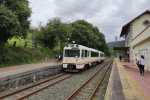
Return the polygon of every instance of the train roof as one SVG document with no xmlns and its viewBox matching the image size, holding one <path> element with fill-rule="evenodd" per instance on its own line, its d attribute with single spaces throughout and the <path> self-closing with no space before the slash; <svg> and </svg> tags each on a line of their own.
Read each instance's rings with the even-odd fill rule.
<svg viewBox="0 0 150 100">
<path fill-rule="evenodd" d="M 77 48 L 88 50 L 95 52 L 103 53 L 104 52 L 91 48 L 81 45 L 75 44 L 68 44 L 68 45 L 63 48 L 66 49 L 73 49 L 71 48 L 79 49 Z"/>
</svg>

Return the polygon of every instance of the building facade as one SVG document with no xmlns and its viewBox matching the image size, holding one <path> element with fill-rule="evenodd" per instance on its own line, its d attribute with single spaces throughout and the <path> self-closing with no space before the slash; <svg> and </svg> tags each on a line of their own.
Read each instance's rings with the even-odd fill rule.
<svg viewBox="0 0 150 100">
<path fill-rule="evenodd" d="M 134 63 L 136 63 L 136 59 L 137 57 L 139 58 L 142 54 L 145 58 L 146 63 L 145 65 L 145 69 L 150 71 L 150 11 L 148 10 L 146 11 L 128 23 L 122 27 L 122 30 L 120 36 L 125 38 L 125 44 L 128 48 L 129 46 L 129 53 L 130 61 Z"/>
</svg>

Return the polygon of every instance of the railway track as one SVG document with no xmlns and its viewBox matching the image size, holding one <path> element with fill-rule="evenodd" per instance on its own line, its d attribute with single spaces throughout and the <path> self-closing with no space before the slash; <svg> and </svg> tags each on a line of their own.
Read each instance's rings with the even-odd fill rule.
<svg viewBox="0 0 150 100">
<path fill-rule="evenodd" d="M 111 66 L 112 62 L 110 63 L 108 63 L 104 65 L 105 67 L 100 68 L 94 75 L 82 84 L 82 86 L 75 90 L 66 100 L 93 100 L 93 98 L 94 98 L 96 94 L 99 89 L 99 88 L 103 82 L 105 78 L 105 77 L 110 70 L 111 70 Z"/>
<path fill-rule="evenodd" d="M 56 75 L 51 77 L 47 79 L 45 79 L 32 85 L 30 85 L 28 86 L 13 92 L 7 94 L 1 95 L 0 96 L 0 100 L 3 99 L 3 100 L 8 99 L 18 100 L 22 100 L 29 97 L 30 96 L 36 94 L 36 93 L 41 91 L 56 84 L 61 82 L 72 77 L 72 75 L 68 74 L 61 73 L 61 74 Z"/>
<path fill-rule="evenodd" d="M 0 100 L 2 99 L 3 100 L 18 100 L 29 99 L 27 98 L 33 95 L 35 95 L 39 92 L 43 92 L 41 91 L 47 88 L 52 86 L 72 77 L 72 75 L 70 74 L 61 73 L 61 74 L 56 75 L 40 81 L 28 86 L 21 88 L 16 91 L 8 93 L 3 95 L 2 93 L 0 96 Z M 108 63 L 108 61 L 104 63 L 103 63 L 95 73 L 93 73 L 92 77 L 85 82 L 84 83 L 81 87 L 74 91 L 71 96 L 66 99 L 67 100 L 92 100 L 92 98 L 94 98 L 97 92 L 105 77 L 105 76 L 109 71 L 111 67 L 111 63 Z M 98 77 L 101 76 L 103 77 Z M 104 66 L 106 67 L 103 67 Z"/>
</svg>

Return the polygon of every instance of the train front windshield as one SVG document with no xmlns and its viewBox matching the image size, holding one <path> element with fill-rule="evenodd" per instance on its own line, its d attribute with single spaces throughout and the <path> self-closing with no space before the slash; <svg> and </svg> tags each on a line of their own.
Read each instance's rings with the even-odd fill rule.
<svg viewBox="0 0 150 100">
<path fill-rule="evenodd" d="M 66 48 L 65 53 L 65 55 L 63 56 L 68 57 L 79 57 L 80 55 L 80 50 L 67 50 Z"/>
</svg>

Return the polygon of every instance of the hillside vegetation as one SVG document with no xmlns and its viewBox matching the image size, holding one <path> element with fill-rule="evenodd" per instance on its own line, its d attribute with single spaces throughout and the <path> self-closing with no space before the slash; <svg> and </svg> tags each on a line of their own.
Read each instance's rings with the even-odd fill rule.
<svg viewBox="0 0 150 100">
<path fill-rule="evenodd" d="M 1 51 L 0 54 L 1 54 L 0 59 L 0 67 L 3 67 L 13 65 L 24 64 L 31 63 L 44 62 L 51 58 L 54 58 L 55 54 L 54 56 L 54 52 L 48 49 L 44 48 L 45 49 L 40 48 L 36 49 L 38 48 L 29 48 L 13 47 L 4 47 L 6 48 L 2 47 L 0 51 Z"/>
</svg>

